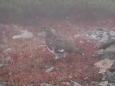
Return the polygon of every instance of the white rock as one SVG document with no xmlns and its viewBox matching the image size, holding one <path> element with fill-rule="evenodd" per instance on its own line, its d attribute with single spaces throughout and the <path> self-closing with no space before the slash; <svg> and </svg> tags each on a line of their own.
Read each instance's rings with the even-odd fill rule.
<svg viewBox="0 0 115 86">
<path fill-rule="evenodd" d="M 98 73 L 102 74 L 106 72 L 106 70 L 104 69 L 100 69 Z"/>
<path fill-rule="evenodd" d="M 48 73 L 58 70 L 58 68 L 52 67 L 46 70 L 47 74 Z"/>
<path fill-rule="evenodd" d="M 115 31 L 109 31 L 109 33 L 111 36 L 115 36 Z"/>
<path fill-rule="evenodd" d="M 76 38 L 82 36 L 79 34 L 73 36 Z"/>
<path fill-rule="evenodd" d="M 55 86 L 55 85 L 44 83 L 43 83 L 39 86 Z"/>
<path fill-rule="evenodd" d="M 111 67 L 111 65 L 115 62 L 113 60 L 109 60 L 107 57 L 106 59 L 102 60 L 99 61 L 94 64 L 95 66 L 100 68 L 107 69 Z"/>
<path fill-rule="evenodd" d="M 98 86 L 108 86 L 108 81 L 103 81 L 99 83 Z"/>
<path fill-rule="evenodd" d="M 12 39 L 30 39 L 34 37 L 34 35 L 30 32 L 26 30 L 23 30 L 19 31 L 23 33 L 22 34 L 13 36 Z"/>
<path fill-rule="evenodd" d="M 82 86 L 80 84 L 74 81 L 71 81 L 72 84 L 73 82 L 73 86 Z"/>
<path fill-rule="evenodd" d="M 62 82 L 62 84 L 69 86 L 71 86 L 69 82 Z"/>
<path fill-rule="evenodd" d="M 12 48 L 8 48 L 6 49 L 2 52 L 7 53 L 12 52 L 14 50 Z"/>
</svg>

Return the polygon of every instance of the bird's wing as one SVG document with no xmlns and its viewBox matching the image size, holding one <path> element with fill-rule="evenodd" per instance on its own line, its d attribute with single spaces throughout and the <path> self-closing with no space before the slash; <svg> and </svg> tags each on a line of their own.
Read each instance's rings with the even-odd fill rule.
<svg viewBox="0 0 115 86">
<path fill-rule="evenodd" d="M 72 50 L 76 49 L 75 48 L 74 44 L 69 40 L 68 39 L 61 36 L 59 36 L 55 35 L 52 39 L 51 37 L 52 42 L 51 40 L 49 45 L 53 46 L 51 47 L 50 48 L 54 47 L 53 48 L 56 53 L 70 52 L 74 52 Z"/>
</svg>

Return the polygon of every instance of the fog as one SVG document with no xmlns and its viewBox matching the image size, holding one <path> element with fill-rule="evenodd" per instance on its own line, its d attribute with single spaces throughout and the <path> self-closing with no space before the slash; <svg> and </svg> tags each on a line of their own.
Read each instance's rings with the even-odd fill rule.
<svg viewBox="0 0 115 86">
<path fill-rule="evenodd" d="M 115 0 L 0 0 L 0 86 L 106 86 L 111 85 L 109 86 L 114 86 L 115 82 L 115 22 Z"/>
</svg>

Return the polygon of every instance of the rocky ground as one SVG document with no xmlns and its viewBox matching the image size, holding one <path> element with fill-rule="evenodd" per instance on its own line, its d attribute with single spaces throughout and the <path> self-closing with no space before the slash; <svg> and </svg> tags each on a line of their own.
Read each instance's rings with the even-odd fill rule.
<svg viewBox="0 0 115 86">
<path fill-rule="evenodd" d="M 11 24 L 8 25 L 0 24 L 0 86 L 108 86 L 106 85 L 114 86 L 115 80 L 115 66 L 114 68 L 115 62 L 115 51 L 114 47 L 115 41 L 115 28 L 114 20 L 112 19 L 100 19 L 88 21 L 80 21 L 76 20 L 73 18 L 68 18 L 61 20 L 54 20 L 44 19 L 37 23 L 39 24 L 35 26 L 23 26 Z M 85 55 L 84 56 L 74 55 L 69 55 L 64 58 L 57 60 L 54 59 L 54 55 L 48 51 L 46 47 L 40 45 L 44 43 L 44 39 L 40 34 L 39 32 L 42 26 L 50 27 L 55 30 L 54 34 L 58 34 L 64 36 L 69 39 L 73 41 L 76 45 L 77 47 L 83 51 Z"/>
</svg>

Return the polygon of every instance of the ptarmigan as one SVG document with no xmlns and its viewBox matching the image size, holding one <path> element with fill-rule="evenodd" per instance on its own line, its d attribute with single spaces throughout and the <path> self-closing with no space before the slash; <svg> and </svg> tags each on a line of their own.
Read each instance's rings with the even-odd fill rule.
<svg viewBox="0 0 115 86">
<path fill-rule="evenodd" d="M 52 30 L 49 28 L 43 27 L 42 29 L 45 33 L 45 42 L 49 51 L 54 54 L 55 54 L 55 59 L 58 59 L 64 57 L 69 54 L 74 53 L 81 55 L 83 55 L 82 51 L 78 50 L 73 42 L 64 37 L 61 37 L 63 36 L 53 34 Z"/>
</svg>

